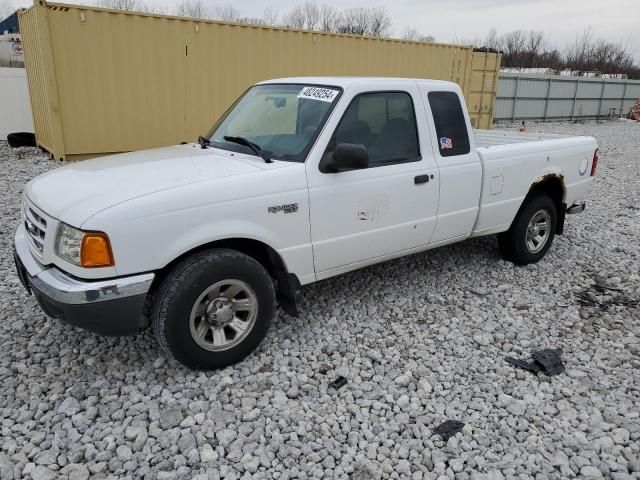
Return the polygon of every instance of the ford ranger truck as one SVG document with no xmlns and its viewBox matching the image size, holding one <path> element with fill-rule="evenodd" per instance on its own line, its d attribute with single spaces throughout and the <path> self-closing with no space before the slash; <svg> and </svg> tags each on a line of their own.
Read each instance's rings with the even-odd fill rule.
<svg viewBox="0 0 640 480">
<path fill-rule="evenodd" d="M 26 185 L 22 201 L 22 220 L 15 233 L 15 258 L 19 277 L 47 315 L 102 335 L 134 334 L 150 325 L 160 345 L 186 366 L 199 369 L 221 368 L 239 361 L 252 352 L 264 338 L 278 307 L 296 316 L 296 293 L 301 286 L 373 264 L 480 236 L 497 234 L 500 255 L 521 266 L 542 260 L 563 227 L 566 214 L 583 212 L 599 159 L 595 138 L 473 130 L 460 88 L 454 83 L 419 79 L 337 78 L 292 78 L 264 81 L 248 89 L 199 142 L 116 155 L 70 164 L 34 178 Z"/>
</svg>

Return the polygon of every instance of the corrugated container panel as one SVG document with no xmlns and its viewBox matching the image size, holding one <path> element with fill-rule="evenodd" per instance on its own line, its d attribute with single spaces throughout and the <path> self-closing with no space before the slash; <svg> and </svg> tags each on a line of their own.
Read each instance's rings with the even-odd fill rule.
<svg viewBox="0 0 640 480">
<path fill-rule="evenodd" d="M 572 81 L 558 80 L 553 80 L 551 84 L 550 98 L 573 98 L 576 88 L 576 83 Z"/>
<path fill-rule="evenodd" d="M 464 89 L 471 120 L 474 127 L 486 129 L 490 128 L 493 122 L 493 112 L 496 99 L 497 81 L 499 70 L 500 57 L 492 53 L 481 51 L 474 51 L 472 55 L 470 83 L 468 89 Z"/>
<path fill-rule="evenodd" d="M 598 111 L 600 103 L 600 100 L 580 100 L 576 102 L 574 117 L 593 117 L 598 116 Z"/>
<path fill-rule="evenodd" d="M 638 83 L 630 84 L 627 85 L 627 89 L 625 97 L 627 99 L 631 98 L 632 99 L 640 100 L 640 80 Z"/>
<path fill-rule="evenodd" d="M 547 118 L 567 118 L 571 117 L 571 107 L 573 104 L 573 100 L 549 100 L 549 104 L 547 108 Z"/>
<path fill-rule="evenodd" d="M 604 91 L 604 98 L 622 98 L 624 94 L 624 89 L 625 85 L 622 83 L 606 83 Z"/>
<path fill-rule="evenodd" d="M 34 112 L 39 111 L 36 127 L 40 143 L 60 159 L 68 155 L 87 155 L 132 150 L 173 144 L 205 134 L 216 120 L 244 90 L 256 82 L 270 78 L 315 75 L 364 75 L 443 79 L 459 82 L 470 103 L 479 104 L 471 118 L 477 126 L 490 127 L 500 55 L 474 52 L 471 47 L 368 38 L 153 15 L 128 13 L 90 7 L 46 3 L 38 0 L 34 6 L 20 15 L 21 26 L 27 33 L 24 44 L 25 52 L 40 51 L 45 68 L 39 68 L 35 52 L 27 66 Z M 45 93 L 54 94 L 54 102 L 43 97 L 38 87 L 46 84 Z M 40 47 L 45 42 L 50 50 Z"/>
<path fill-rule="evenodd" d="M 491 71 L 496 70 L 499 66 L 499 60 L 498 56 L 490 53 L 488 55 L 480 49 L 477 49 L 474 53 L 472 66 L 473 70 L 482 70 Z"/>
<path fill-rule="evenodd" d="M 50 116 L 49 103 L 46 86 L 46 77 L 41 74 L 32 74 L 27 76 L 30 97 L 37 142 L 45 148 L 49 150 L 53 148 L 52 126 Z M 24 44 L 28 44 L 32 46 L 29 50 L 24 52 L 25 58 L 25 65 L 28 72 L 44 72 L 44 68 L 36 17 L 37 13 L 36 9 L 30 9 L 23 13 L 24 25 L 21 31 L 22 40 Z"/>
<path fill-rule="evenodd" d="M 49 10 L 51 29 L 56 64 L 57 80 L 65 137 L 66 155 L 101 152 L 115 152 L 134 149 L 141 145 L 150 146 L 164 144 L 168 138 L 175 140 L 184 136 L 185 105 L 183 99 L 185 88 L 185 56 L 184 43 L 178 40 L 188 32 L 189 23 L 169 18 L 133 17 L 137 19 L 135 26 L 131 24 L 129 15 L 107 11 L 87 10 L 80 11 Z M 131 28 L 135 28 L 135 42 L 132 36 Z M 178 92 L 178 101 L 173 100 Z"/>
<path fill-rule="evenodd" d="M 600 111 L 600 115 L 607 116 L 611 109 L 615 109 L 617 115 L 621 112 L 621 101 L 617 99 L 605 99 L 602 103 Z"/>
<path fill-rule="evenodd" d="M 518 96 L 525 97 L 546 98 L 548 85 L 546 81 L 542 80 L 534 79 L 519 79 Z"/>
<path fill-rule="evenodd" d="M 545 100 L 529 99 L 523 99 L 517 103 L 515 113 L 515 119 L 532 117 L 533 118 L 543 118 L 545 109 Z"/>
<path fill-rule="evenodd" d="M 591 118 L 604 118 L 610 114 L 610 109 L 616 108 L 616 114 L 627 112 L 640 95 L 640 81 L 630 80 L 579 77 L 539 76 L 528 74 L 506 73 L 501 76 L 497 94 L 496 121 L 513 121 L 513 105 L 516 104 L 516 119 L 545 120 Z M 543 87 L 549 91 L 549 103 L 546 109 L 546 115 L 540 115 L 540 104 L 530 101 L 531 97 L 538 98 L 544 103 L 547 97 L 532 95 L 532 88 L 539 93 Z M 517 79 L 519 85 L 516 98 L 514 85 Z M 522 87 L 537 82 L 537 87 Z"/>
<path fill-rule="evenodd" d="M 498 84 L 498 91 L 500 96 L 507 97 L 511 97 L 515 96 L 517 82 L 515 78 L 500 76 Z"/>
<path fill-rule="evenodd" d="M 498 98 L 496 101 L 495 111 L 494 113 L 496 119 L 507 119 L 511 118 L 513 110 L 514 100 L 507 98 Z"/>
<path fill-rule="evenodd" d="M 578 90 L 577 94 L 577 98 L 600 98 L 602 94 L 603 85 L 603 81 L 581 81 Z"/>
</svg>

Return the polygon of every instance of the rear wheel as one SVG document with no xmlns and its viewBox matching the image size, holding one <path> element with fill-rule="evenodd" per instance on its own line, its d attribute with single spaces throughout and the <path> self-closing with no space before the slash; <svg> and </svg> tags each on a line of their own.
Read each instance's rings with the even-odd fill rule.
<svg viewBox="0 0 640 480">
<path fill-rule="evenodd" d="M 527 199 L 519 212 L 509 230 L 499 235 L 498 239 L 500 252 L 504 259 L 521 265 L 525 265 L 537 262 L 544 257 L 551 245 L 555 234 L 558 219 L 556 205 L 548 195 L 540 194 Z"/>
<path fill-rule="evenodd" d="M 276 311 L 274 285 L 266 270 L 254 259 L 237 251 L 222 249 L 213 249 L 194 254 L 176 265 L 163 281 L 155 298 L 152 319 L 155 336 L 162 347 L 173 354 L 177 360 L 189 367 L 199 369 L 221 368 L 235 363 L 245 358 L 256 348 L 265 336 Z"/>
</svg>

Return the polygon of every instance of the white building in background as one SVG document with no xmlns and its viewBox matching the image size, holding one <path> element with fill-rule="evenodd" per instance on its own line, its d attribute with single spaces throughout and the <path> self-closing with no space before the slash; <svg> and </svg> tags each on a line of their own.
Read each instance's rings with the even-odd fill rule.
<svg viewBox="0 0 640 480">
<path fill-rule="evenodd" d="M 0 32 L 0 67 L 9 67 L 24 68 L 24 57 L 21 39 L 21 35 L 18 33 L 14 33 Z"/>
<path fill-rule="evenodd" d="M 0 141 L 4 141 L 9 133 L 18 132 L 33 132 L 34 128 L 26 73 L 26 69 L 22 68 L 16 68 L 0 67 Z"/>
</svg>

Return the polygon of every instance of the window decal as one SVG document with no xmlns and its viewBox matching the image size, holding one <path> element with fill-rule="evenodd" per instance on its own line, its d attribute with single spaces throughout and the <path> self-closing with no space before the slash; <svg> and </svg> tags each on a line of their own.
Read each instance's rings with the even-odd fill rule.
<svg viewBox="0 0 640 480">
<path fill-rule="evenodd" d="M 331 103 L 335 98 L 338 95 L 339 91 L 337 90 L 327 88 L 317 87 L 308 86 L 308 87 L 303 88 L 297 96 L 297 98 L 301 98 L 317 100 Z"/>
</svg>

